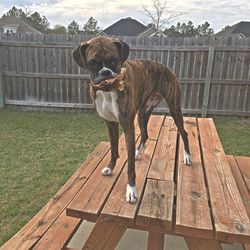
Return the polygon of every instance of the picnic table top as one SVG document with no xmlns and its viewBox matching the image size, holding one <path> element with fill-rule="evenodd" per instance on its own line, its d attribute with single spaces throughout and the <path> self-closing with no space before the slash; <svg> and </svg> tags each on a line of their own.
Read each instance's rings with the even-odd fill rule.
<svg viewBox="0 0 250 250">
<path fill-rule="evenodd" d="M 207 239 L 213 239 L 226 242 L 233 242 L 250 243 L 250 222 L 240 194 L 218 136 L 213 120 L 209 118 L 200 118 L 188 117 L 184 118 L 185 126 L 189 136 L 192 165 L 187 167 L 183 162 L 183 144 L 172 118 L 165 116 L 152 115 L 148 127 L 149 137 L 144 150 L 136 162 L 136 178 L 138 198 L 137 204 L 128 204 L 125 199 L 125 193 L 127 182 L 127 170 L 126 166 L 127 156 L 124 134 L 120 136 L 119 151 L 120 157 L 117 162 L 113 175 L 108 177 L 101 175 L 101 169 L 106 166 L 110 158 L 110 150 L 109 143 L 102 142 L 82 165 L 81 172 L 79 172 L 77 181 L 82 182 L 82 187 L 67 207 L 66 212 L 68 216 L 94 221 L 100 220 L 113 222 L 136 228 L 152 229 L 161 232 Z M 136 124 L 136 138 L 138 144 L 140 133 Z"/>
</svg>

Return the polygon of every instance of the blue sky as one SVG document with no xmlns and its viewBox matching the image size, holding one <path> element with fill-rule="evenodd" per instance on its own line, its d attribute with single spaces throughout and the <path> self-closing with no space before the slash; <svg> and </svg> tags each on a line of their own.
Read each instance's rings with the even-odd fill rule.
<svg viewBox="0 0 250 250">
<path fill-rule="evenodd" d="M 59 24 L 66 26 L 73 20 L 77 21 L 82 27 L 92 15 L 97 20 L 100 27 L 105 28 L 115 22 L 122 18 L 131 17 L 147 25 L 150 21 L 143 13 L 143 5 L 150 9 L 152 5 L 152 0 L 116 0 L 103 2 L 103 0 L 48 0 L 0 0 L 0 17 L 13 6 L 15 6 L 29 12 L 38 12 L 42 15 L 46 16 L 52 26 Z M 167 5 L 170 12 L 175 13 L 183 12 L 184 13 L 171 21 L 168 25 L 169 26 L 178 22 L 186 22 L 190 20 L 196 25 L 203 23 L 207 20 L 215 30 L 217 32 L 227 25 L 232 25 L 240 21 L 250 21 L 250 0 L 202 0 L 168 0 Z"/>
</svg>

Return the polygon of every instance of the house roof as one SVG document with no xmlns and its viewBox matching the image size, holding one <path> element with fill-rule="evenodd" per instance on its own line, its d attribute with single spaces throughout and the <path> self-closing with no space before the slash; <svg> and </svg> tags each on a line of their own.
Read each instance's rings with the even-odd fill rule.
<svg viewBox="0 0 250 250">
<path fill-rule="evenodd" d="M 136 20 L 129 17 L 127 18 L 121 19 L 115 23 L 103 30 L 104 33 L 108 35 L 121 36 L 137 36 L 142 33 L 149 28 Z"/>
<path fill-rule="evenodd" d="M 241 34 L 246 37 L 250 37 L 250 22 L 243 21 L 229 27 L 226 29 L 215 34 L 215 36 L 239 36 L 237 35 Z"/>
<path fill-rule="evenodd" d="M 4 15 L 0 20 L 0 32 L 3 31 L 4 26 L 5 27 L 12 27 L 17 29 L 17 32 L 24 33 L 29 33 L 42 34 L 42 33 L 28 24 L 23 21 L 19 19 L 15 16 L 14 15 L 10 16 L 6 16 Z"/>
</svg>

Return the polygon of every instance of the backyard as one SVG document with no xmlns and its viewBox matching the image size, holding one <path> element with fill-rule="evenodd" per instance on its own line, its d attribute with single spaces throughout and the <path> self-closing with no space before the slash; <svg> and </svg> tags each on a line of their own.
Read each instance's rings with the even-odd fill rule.
<svg viewBox="0 0 250 250">
<path fill-rule="evenodd" d="M 0 213 L 0 246 L 13 235 L 38 212 L 41 208 L 57 191 L 75 171 L 93 149 L 98 145 L 100 141 L 108 141 L 108 136 L 105 124 L 95 113 L 82 113 L 20 112 L 6 109 L 0 111 L 0 198 L 1 202 Z M 250 119 L 221 117 L 215 119 L 216 126 L 226 154 L 230 154 L 250 156 Z"/>
</svg>

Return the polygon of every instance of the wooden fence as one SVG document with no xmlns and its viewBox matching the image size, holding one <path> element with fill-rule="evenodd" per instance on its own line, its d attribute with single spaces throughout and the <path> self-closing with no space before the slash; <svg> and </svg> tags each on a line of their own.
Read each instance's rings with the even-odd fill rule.
<svg viewBox="0 0 250 250">
<path fill-rule="evenodd" d="M 145 38 L 121 37 L 130 45 L 131 50 L 129 59 L 140 58 L 158 61 L 170 67 L 176 74 L 181 84 L 182 90 L 182 104 L 183 112 L 188 114 L 211 115 L 217 114 L 246 116 L 250 116 L 250 39 L 244 39 L 222 38 L 218 39 L 210 38 Z M 89 75 L 78 67 L 72 59 L 71 51 L 80 41 L 89 40 L 89 36 L 53 35 L 33 35 L 29 34 L 9 35 L 0 34 L 0 106 L 18 105 L 33 107 L 93 108 L 89 94 L 88 87 Z M 162 102 L 157 108 L 158 111 L 166 111 L 166 105 Z"/>
</svg>

